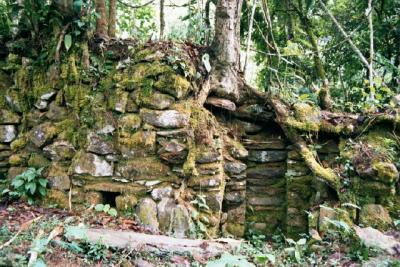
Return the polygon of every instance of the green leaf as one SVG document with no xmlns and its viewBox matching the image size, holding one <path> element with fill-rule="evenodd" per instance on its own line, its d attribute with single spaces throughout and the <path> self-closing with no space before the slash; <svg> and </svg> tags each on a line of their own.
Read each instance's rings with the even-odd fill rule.
<svg viewBox="0 0 400 267">
<path fill-rule="evenodd" d="M 103 211 L 104 207 L 104 205 L 102 204 L 98 204 L 94 207 L 95 211 L 99 212 Z"/>
<path fill-rule="evenodd" d="M 221 258 L 217 260 L 209 261 L 206 266 L 207 267 L 233 267 L 251 267 L 255 266 L 255 265 L 247 261 L 245 257 L 240 255 L 241 256 L 232 255 L 229 253 L 224 253 L 221 257 Z"/>
<path fill-rule="evenodd" d="M 25 186 L 25 189 L 31 191 L 29 192 L 33 195 L 35 192 L 37 187 L 36 184 L 37 183 L 31 182 L 29 184 L 28 182 Z"/>
<path fill-rule="evenodd" d="M 10 190 L 8 189 L 4 189 L 1 194 L 2 195 L 4 195 L 10 192 Z"/>
<path fill-rule="evenodd" d="M 38 190 L 41 196 L 45 196 L 47 192 L 46 188 L 42 187 L 39 187 Z"/>
<path fill-rule="evenodd" d="M 82 0 L 75 0 L 73 3 L 73 7 L 75 11 L 80 11 L 82 7 L 83 3 Z M 80 25 L 79 27 L 81 27 Z"/>
<path fill-rule="evenodd" d="M 72 44 L 72 38 L 70 34 L 66 34 L 64 37 L 64 44 L 67 51 L 71 48 Z"/>
<path fill-rule="evenodd" d="M 259 263 L 265 263 L 269 262 L 273 264 L 275 264 L 276 258 L 274 254 L 268 253 L 266 254 L 260 254 L 255 256 L 255 260 Z"/>
<path fill-rule="evenodd" d="M 40 258 L 36 260 L 32 266 L 35 267 L 47 267 L 46 263 L 43 261 L 44 260 Z"/>
<path fill-rule="evenodd" d="M 117 215 L 117 210 L 115 208 L 111 208 L 108 210 L 108 214 L 113 217 L 116 217 Z"/>
<path fill-rule="evenodd" d="M 20 177 L 16 177 L 12 182 L 12 186 L 15 188 L 17 188 L 21 187 L 24 183 L 25 182 L 21 179 L 18 178 Z"/>
<path fill-rule="evenodd" d="M 299 263 L 301 262 L 301 255 L 298 249 L 295 249 L 294 253 L 296 261 Z"/>
<path fill-rule="evenodd" d="M 110 205 L 108 204 L 106 204 L 105 206 L 104 204 L 103 211 L 107 213 L 110 209 Z"/>
<path fill-rule="evenodd" d="M 47 187 L 46 186 L 48 182 L 47 179 L 41 178 L 38 180 L 39 184 L 43 187 Z"/>
<path fill-rule="evenodd" d="M 286 241 L 288 244 L 295 245 L 297 244 L 293 239 L 289 238 L 287 238 Z"/>
<path fill-rule="evenodd" d="M 30 191 L 32 195 L 35 194 L 37 187 L 36 183 L 32 183 L 30 186 Z"/>
<path fill-rule="evenodd" d="M 65 230 L 65 237 L 68 239 L 76 239 L 78 240 L 87 239 L 87 229 L 83 227 L 71 226 L 67 226 Z"/>
<path fill-rule="evenodd" d="M 306 244 L 306 240 L 307 239 L 303 238 L 297 241 L 298 246 L 299 245 L 302 246 Z"/>
</svg>

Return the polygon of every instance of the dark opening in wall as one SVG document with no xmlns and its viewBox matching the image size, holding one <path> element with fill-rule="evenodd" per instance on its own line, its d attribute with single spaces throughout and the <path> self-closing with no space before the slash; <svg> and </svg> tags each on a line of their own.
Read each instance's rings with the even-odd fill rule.
<svg viewBox="0 0 400 267">
<path fill-rule="evenodd" d="M 112 207 L 115 207 L 116 205 L 116 200 L 115 202 L 116 197 L 120 195 L 120 193 L 118 192 L 109 192 L 103 191 L 101 192 L 103 200 L 103 204 L 108 204 Z"/>
</svg>

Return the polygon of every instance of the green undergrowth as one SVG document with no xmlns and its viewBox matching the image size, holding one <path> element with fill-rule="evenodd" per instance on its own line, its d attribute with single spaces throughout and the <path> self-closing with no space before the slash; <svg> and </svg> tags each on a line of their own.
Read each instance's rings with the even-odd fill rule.
<svg viewBox="0 0 400 267">
<path fill-rule="evenodd" d="M 205 266 L 209 267 L 224 266 L 248 267 L 253 266 L 341 266 L 349 264 L 361 264 L 382 255 L 381 251 L 366 247 L 357 239 L 352 231 L 342 223 L 334 222 L 339 227 L 332 227 L 320 239 L 306 235 L 301 236 L 296 240 L 288 238 L 279 232 L 268 239 L 264 236 L 253 233 L 248 233 L 247 238 L 235 251 L 225 252 L 220 256 L 215 258 L 203 258 L 183 252 L 179 253 L 167 251 L 148 252 L 129 249 L 118 249 L 107 246 L 101 242 L 93 243 L 82 241 L 75 241 L 70 238 L 71 234 L 77 236 L 85 220 L 85 215 L 83 214 L 78 217 L 69 217 L 62 219 L 55 216 L 47 216 L 38 220 L 18 235 L 11 244 L 0 250 L 0 266 L 27 266 L 30 252 L 34 251 L 38 252 L 38 259 L 35 266 L 54 266 L 54 264 L 70 264 L 74 266 L 131 266 L 136 264 L 139 260 L 148 262 L 156 266 L 182 266 L 182 264 L 189 264 L 189 266 Z M 5 221 L 0 227 L 0 244 L 4 244 L 16 235 L 17 229 L 15 222 Z M 388 256 L 384 260 L 380 259 L 381 266 L 400 266 L 400 262 Z M 50 233 L 60 226 L 64 227 L 64 232 L 47 242 Z M 12 211 L 13 207 L 9 205 L 8 210 Z M 340 251 L 340 257 L 336 256 Z"/>
</svg>

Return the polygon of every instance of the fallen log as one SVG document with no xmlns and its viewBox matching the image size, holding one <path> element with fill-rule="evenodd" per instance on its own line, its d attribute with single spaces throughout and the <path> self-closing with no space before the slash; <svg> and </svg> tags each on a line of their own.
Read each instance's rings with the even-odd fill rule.
<svg viewBox="0 0 400 267">
<path fill-rule="evenodd" d="M 91 243 L 95 243 L 99 242 L 110 247 L 125 249 L 127 248 L 139 251 L 155 252 L 160 251 L 165 251 L 183 253 L 188 253 L 206 258 L 215 257 L 227 252 L 231 252 L 237 249 L 243 241 L 232 239 L 200 240 L 198 239 L 187 239 L 177 238 L 159 235 L 153 235 L 128 231 L 120 231 L 104 229 L 83 229 L 76 227 L 71 227 L 66 234 L 67 238 L 71 240 L 82 241 L 86 241 Z"/>
</svg>

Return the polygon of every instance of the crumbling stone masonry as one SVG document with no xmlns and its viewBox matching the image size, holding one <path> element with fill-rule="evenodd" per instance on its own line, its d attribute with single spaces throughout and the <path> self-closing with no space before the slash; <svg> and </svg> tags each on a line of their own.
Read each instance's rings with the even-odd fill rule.
<svg viewBox="0 0 400 267">
<path fill-rule="evenodd" d="M 43 204 L 55 203 L 62 208 L 69 208 L 68 194 L 72 193 L 72 208 L 79 209 L 92 204 L 107 203 L 116 207 L 120 212 L 133 211 L 141 222 L 148 227 L 171 235 L 193 237 L 200 233 L 205 237 L 214 237 L 222 234 L 243 237 L 248 230 L 271 235 L 279 229 L 290 235 L 306 232 L 309 226 L 315 227 L 306 212 L 322 203 L 338 201 L 328 187 L 315 178 L 274 121 L 274 114 L 267 105 L 247 103 L 225 110 L 221 104 L 225 100 L 216 98 L 204 107 L 199 107 L 193 99 L 197 92 L 196 79 L 196 66 L 181 46 L 168 51 L 152 46 L 136 49 L 127 59 L 115 60 L 111 71 L 95 83 L 78 75 L 74 58 L 61 64 L 61 76 L 54 79 L 51 68 L 46 71 L 35 69 L 26 61 L 11 55 L 6 63 L 13 66 L 12 70 L 0 71 L 0 178 L 10 180 L 30 167 L 45 168 L 43 174 L 49 181 L 50 190 Z M 353 200 L 362 199 L 358 204 L 363 205 L 362 223 L 378 223 L 371 216 L 372 208 L 384 215 L 396 200 L 398 174 L 396 166 L 376 161 L 372 170 L 360 169 L 358 181 L 351 186 Z M 352 158 L 339 149 L 339 140 L 328 138 L 321 142 L 318 153 L 321 162 L 333 164 L 338 156 Z M 314 212 L 318 221 L 324 213 L 318 211 Z"/>
</svg>

